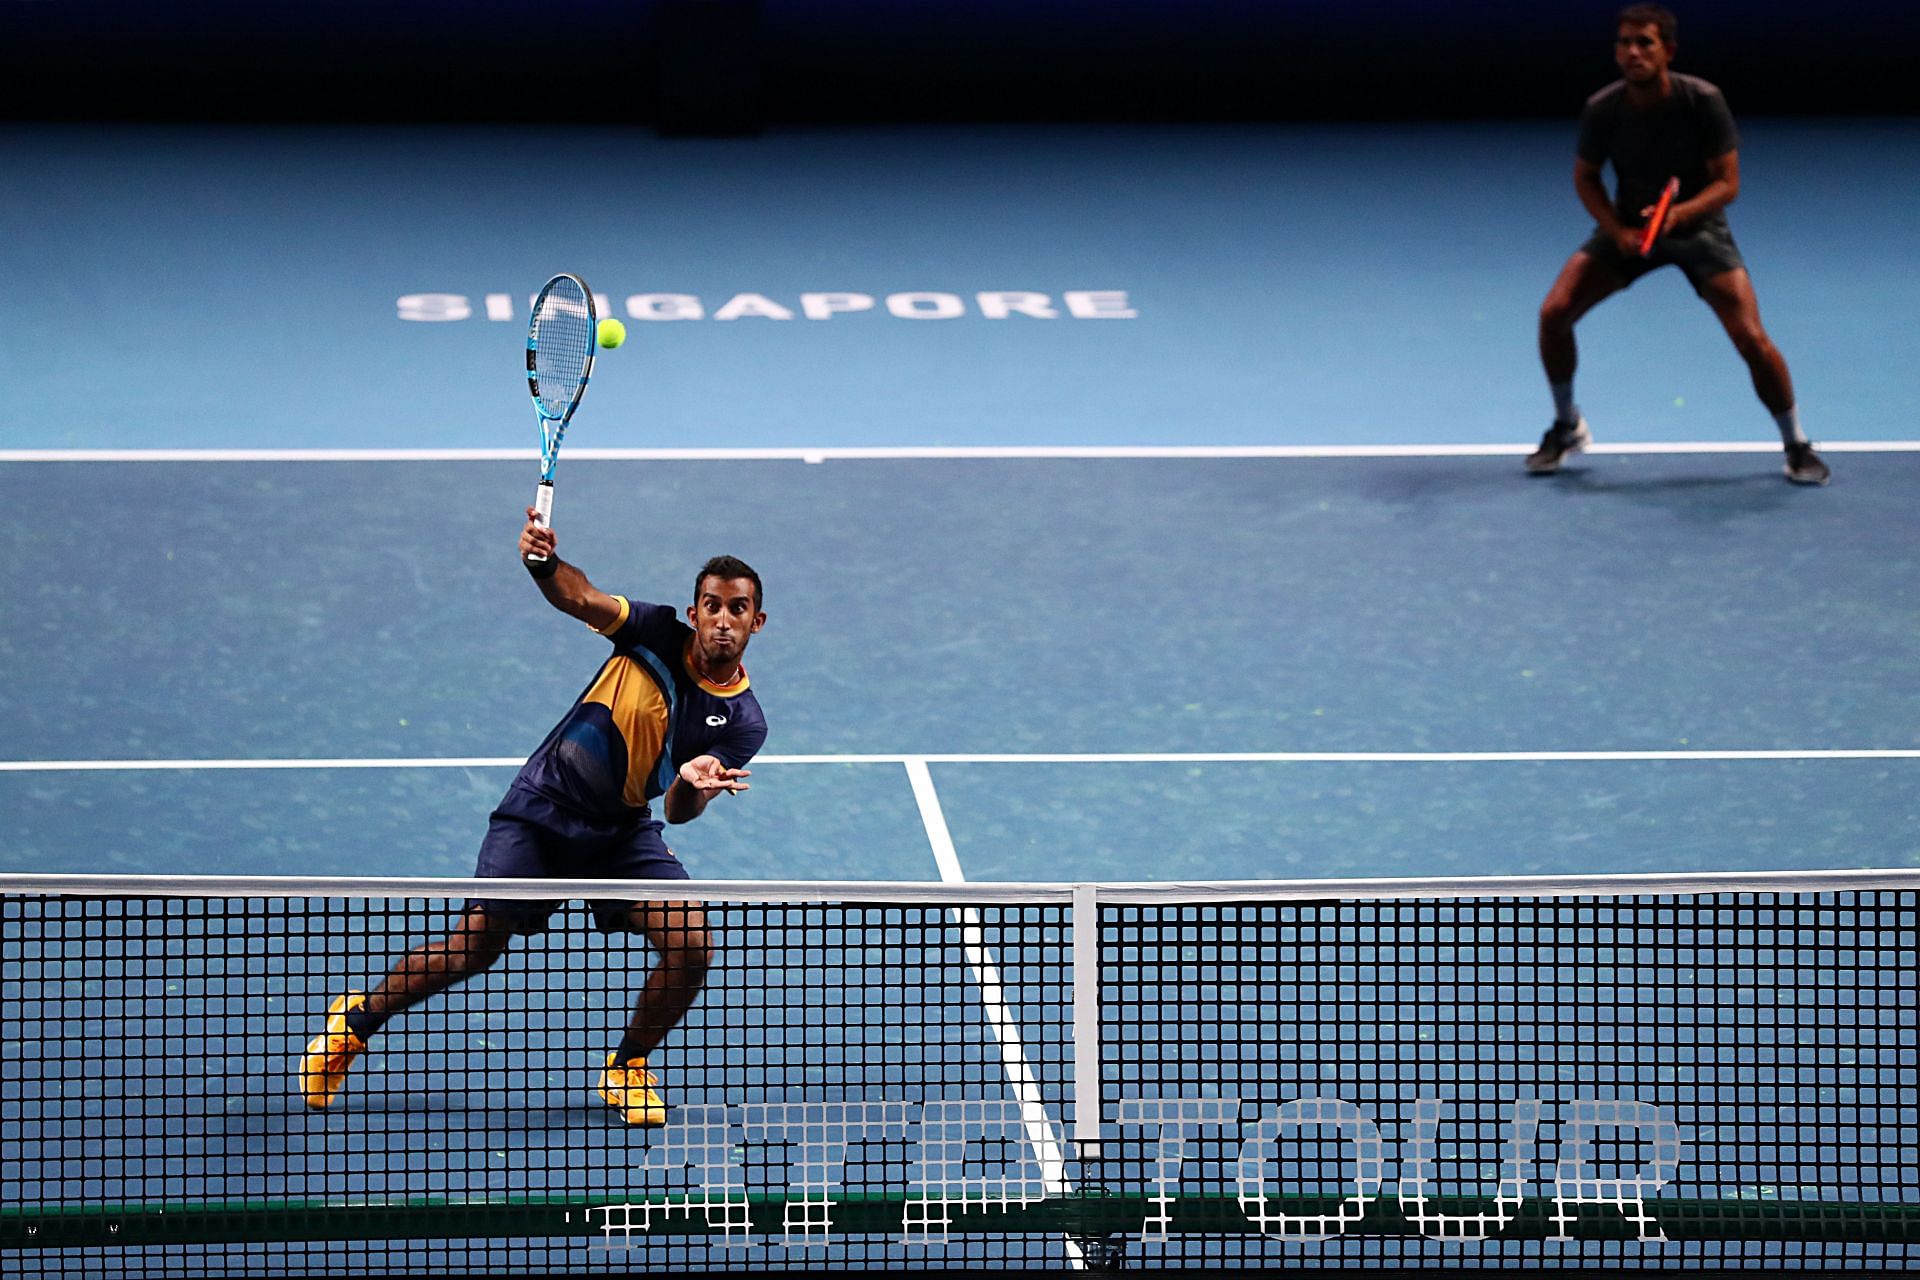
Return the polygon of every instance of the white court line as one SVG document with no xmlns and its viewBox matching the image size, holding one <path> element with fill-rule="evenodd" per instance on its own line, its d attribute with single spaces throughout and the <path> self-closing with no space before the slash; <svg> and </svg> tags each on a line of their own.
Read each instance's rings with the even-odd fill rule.
<svg viewBox="0 0 1920 1280">
<path fill-rule="evenodd" d="M 1850 748 L 1838 749 L 1426 752 L 1218 752 L 1162 753 L 969 753 L 761 755 L 754 765 L 823 765 L 1004 764 L 1403 763 L 1417 764 L 1482 763 L 1790 761 L 1920 759 L 1920 748 Z M 477 757 L 31 760 L 0 760 L 0 772 L 171 771 L 483 768 L 519 767 L 526 757 Z"/>
<path fill-rule="evenodd" d="M 183 759 L 30 761 L 0 761 L 0 772 L 47 772 L 205 770 L 274 770 L 455 768 L 516 767 L 525 763 L 525 757 L 434 757 L 430 758 L 394 758 L 232 759 L 199 760 Z"/>
<path fill-rule="evenodd" d="M 751 448 L 567 448 L 564 453 L 572 460 L 651 461 L 827 461 L 1017 459 L 1296 459 L 1483 457 L 1523 456 L 1538 446 L 1530 442 L 1517 444 L 1120 446 L 806 446 Z M 90 462 L 114 463 L 535 461 L 538 451 L 524 448 L 468 449 L 339 448 L 331 449 L 104 449 L 0 450 L 0 463 Z M 1700 454 L 1778 454 L 1779 443 L 1763 441 L 1728 442 L 1630 442 L 1593 444 L 1585 452 L 1606 455 Z M 1822 452 L 1841 453 L 1920 452 L 1920 440 L 1819 441 Z"/>
<path fill-rule="evenodd" d="M 1001 1048 L 1002 1064 L 1019 1105 L 1028 1141 L 1038 1158 L 1047 1194 L 1061 1196 L 1073 1190 L 1065 1176 L 1065 1143 L 1045 1109 L 1039 1085 L 1024 1049 L 1019 1027 L 1008 1007 L 996 962 L 987 948 L 977 907 L 964 906 L 953 909 L 962 926 L 962 942 L 969 966 L 982 993 L 988 1024 Z M 910 756 L 903 761 L 943 883 L 962 884 L 966 879 L 925 760 Z M 1077 1267 L 1080 1263 L 1077 1247 L 1067 1242 Z"/>
<path fill-rule="evenodd" d="M 1220 752 L 1172 753 L 990 753 L 917 756 L 930 763 L 1019 764 L 1208 763 L 1522 763 L 1669 761 L 1727 761 L 1920 758 L 1920 749 L 1843 749 L 1669 750 L 1382 752 Z M 786 763 L 865 762 L 860 757 L 787 757 Z"/>
</svg>

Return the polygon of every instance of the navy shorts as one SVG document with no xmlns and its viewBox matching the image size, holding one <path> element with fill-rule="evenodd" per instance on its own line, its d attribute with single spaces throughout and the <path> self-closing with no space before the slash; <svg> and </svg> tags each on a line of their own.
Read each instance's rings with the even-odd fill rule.
<svg viewBox="0 0 1920 1280">
<path fill-rule="evenodd" d="M 501 877 L 540 879 L 574 878 L 687 880 L 691 877 L 667 846 L 657 824 L 645 823 L 614 834 L 564 835 L 521 817 L 496 811 L 490 818 L 489 829 L 481 845 L 475 875 L 480 878 Z M 566 900 L 482 899 L 469 899 L 467 906 L 483 908 L 489 916 L 509 921 L 515 934 L 543 933 Z M 597 928 L 606 933 L 636 932 L 630 914 L 631 901 L 589 901 Z"/>
<path fill-rule="evenodd" d="M 1698 295 L 1707 280 L 1745 266 L 1744 261 L 1725 217 L 1711 219 L 1683 233 L 1658 239 L 1647 258 L 1622 253 L 1611 238 L 1597 230 L 1581 247 L 1581 251 L 1596 259 L 1615 273 L 1628 285 L 1647 273 L 1667 265 L 1678 265 Z"/>
</svg>

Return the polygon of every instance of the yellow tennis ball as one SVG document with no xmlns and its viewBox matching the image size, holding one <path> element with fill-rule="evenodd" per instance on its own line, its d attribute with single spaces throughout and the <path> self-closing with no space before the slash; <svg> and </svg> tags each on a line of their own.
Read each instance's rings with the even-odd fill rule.
<svg viewBox="0 0 1920 1280">
<path fill-rule="evenodd" d="M 597 328 L 597 340 L 600 347 L 607 349 L 617 348 L 623 344 L 627 333 L 622 322 L 614 318 L 607 318 L 599 321 Z"/>
</svg>

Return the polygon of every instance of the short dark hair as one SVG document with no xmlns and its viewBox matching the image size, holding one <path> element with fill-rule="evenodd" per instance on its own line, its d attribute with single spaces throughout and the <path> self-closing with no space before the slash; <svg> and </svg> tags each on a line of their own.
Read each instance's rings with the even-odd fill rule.
<svg viewBox="0 0 1920 1280">
<path fill-rule="evenodd" d="M 1677 18 L 1671 11 L 1661 5 L 1646 3 L 1636 3 L 1621 10 L 1616 17 L 1615 29 L 1623 25 L 1652 25 L 1657 27 L 1662 44 L 1671 50 L 1677 47 Z"/>
<path fill-rule="evenodd" d="M 759 575 L 743 561 L 730 555 L 720 555 L 712 558 L 703 565 L 696 577 L 695 596 L 697 602 L 702 584 L 710 577 L 718 577 L 724 581 L 746 579 L 752 582 L 754 606 L 757 613 L 762 606 L 762 584 Z"/>
</svg>

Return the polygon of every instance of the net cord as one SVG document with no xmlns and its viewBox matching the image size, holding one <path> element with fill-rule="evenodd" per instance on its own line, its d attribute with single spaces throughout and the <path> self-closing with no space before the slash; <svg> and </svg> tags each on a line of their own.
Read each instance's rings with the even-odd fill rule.
<svg viewBox="0 0 1920 1280">
<path fill-rule="evenodd" d="M 678 881 L 593 879 L 536 880 L 427 877 L 156 875 L 69 873 L 0 873 L 0 893 L 23 895 L 206 897 L 447 898 L 686 900 L 738 903 L 844 901 L 920 904 L 1073 904 L 1077 890 L 1092 889 L 1096 903 L 1134 905 L 1217 902 L 1491 898 L 1658 897 L 1740 893 L 1802 895 L 1873 891 L 1920 891 L 1920 868 L 1649 873 L 1491 877 L 1418 877 L 1329 880 L 1231 880 L 1208 882 L 835 881 L 707 880 Z"/>
</svg>

